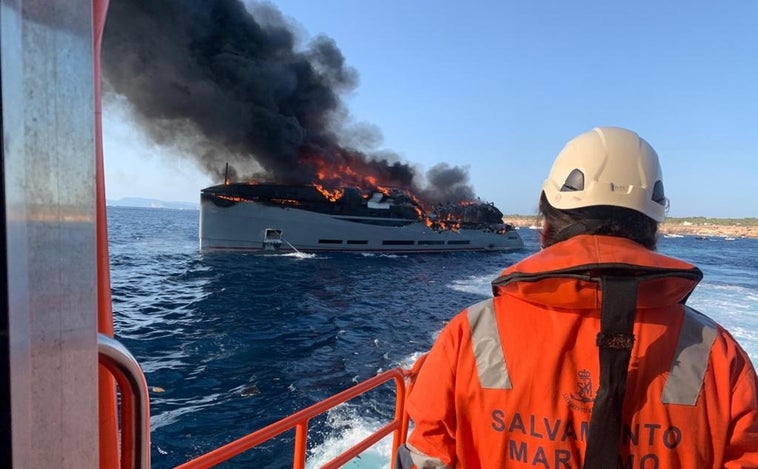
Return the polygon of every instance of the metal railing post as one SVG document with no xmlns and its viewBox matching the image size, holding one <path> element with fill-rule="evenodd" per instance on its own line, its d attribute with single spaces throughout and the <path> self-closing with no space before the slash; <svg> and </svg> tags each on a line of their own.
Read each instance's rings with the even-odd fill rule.
<svg viewBox="0 0 758 469">
<path fill-rule="evenodd" d="M 106 367 L 115 378 L 121 392 L 122 439 L 121 444 L 121 469 L 150 469 L 150 456 L 149 397 L 146 380 L 141 368 L 136 360 L 126 348 L 118 341 L 103 334 L 98 334 L 98 349 L 99 363 Z"/>
</svg>

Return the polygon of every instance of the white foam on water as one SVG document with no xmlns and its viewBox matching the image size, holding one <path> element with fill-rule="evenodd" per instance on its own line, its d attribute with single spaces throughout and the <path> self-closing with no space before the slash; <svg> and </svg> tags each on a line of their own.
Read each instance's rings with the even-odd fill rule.
<svg viewBox="0 0 758 469">
<path fill-rule="evenodd" d="M 358 408 L 344 404 L 334 408 L 327 413 L 326 427 L 331 429 L 321 444 L 310 451 L 306 463 L 306 468 L 313 469 L 321 467 L 350 448 L 358 444 L 387 423 L 363 416 L 358 415 Z M 392 433 L 378 442 L 342 467 L 368 469 L 391 468 Z"/>
<path fill-rule="evenodd" d="M 359 414 L 360 408 L 347 403 L 336 407 L 327 413 L 327 421 L 325 426 L 328 430 L 323 442 L 309 452 L 305 468 L 319 468 L 353 446 L 359 443 L 388 423 L 390 420 L 380 420 Z M 347 468 L 360 469 L 383 469 L 391 467 L 392 433 L 366 450 L 359 456 L 343 466 Z M 396 366 L 409 370 L 413 365 L 426 351 L 418 351 L 402 359 Z M 382 403 L 381 405 L 394 409 L 394 403 Z"/>
<path fill-rule="evenodd" d="M 213 394 L 206 395 L 199 397 L 194 397 L 190 399 L 172 399 L 169 401 L 177 407 L 159 414 L 154 414 L 150 416 L 151 433 L 162 427 L 176 423 L 182 415 L 198 412 L 205 408 L 211 407 L 226 396 L 218 392 Z"/>
<path fill-rule="evenodd" d="M 449 286 L 450 289 L 464 293 L 470 293 L 480 295 L 484 297 L 488 297 L 492 295 L 491 281 L 495 278 L 495 275 L 489 274 L 472 276 L 458 280 L 454 280 Z"/>
<path fill-rule="evenodd" d="M 404 369 L 410 369 L 423 354 L 427 353 L 427 351 L 419 351 L 413 353 L 407 357 L 401 360 L 398 366 Z M 441 331 L 436 331 L 435 338 L 439 333 Z"/>
<path fill-rule="evenodd" d="M 363 257 L 377 257 L 382 258 L 399 259 L 403 259 L 408 258 L 408 254 L 393 254 L 389 253 L 371 252 L 358 252 L 357 254 Z"/>
<path fill-rule="evenodd" d="M 758 293 L 753 289 L 737 285 L 726 285 L 703 282 L 697 288 L 686 303 L 714 320 L 731 333 L 750 357 L 754 365 L 758 364 Z"/>
<path fill-rule="evenodd" d="M 296 252 L 292 252 L 281 254 L 282 257 L 292 257 L 298 259 L 312 259 L 317 258 L 317 254 L 313 253 L 306 253 L 298 251 Z"/>
</svg>

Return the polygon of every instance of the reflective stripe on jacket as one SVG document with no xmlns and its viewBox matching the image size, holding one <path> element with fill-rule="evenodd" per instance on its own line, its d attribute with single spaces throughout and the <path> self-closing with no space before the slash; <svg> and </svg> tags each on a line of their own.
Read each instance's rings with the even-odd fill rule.
<svg viewBox="0 0 758 469">
<path fill-rule="evenodd" d="M 599 363 L 596 337 L 600 328 L 601 289 L 598 278 L 606 272 L 630 275 L 640 279 L 634 328 L 635 339 L 629 366 L 623 408 L 619 468 L 647 468 L 758 467 L 758 382 L 748 356 L 725 330 L 708 318 L 683 304 L 701 277 L 700 270 L 685 262 L 652 252 L 631 241 L 615 237 L 581 235 L 550 247 L 505 270 L 493 283 L 495 297 L 467 308 L 444 328 L 427 357 L 406 405 L 415 427 L 407 442 L 418 460 L 429 459 L 447 467 L 480 468 L 503 467 L 581 468 L 593 404 L 599 385 Z"/>
</svg>

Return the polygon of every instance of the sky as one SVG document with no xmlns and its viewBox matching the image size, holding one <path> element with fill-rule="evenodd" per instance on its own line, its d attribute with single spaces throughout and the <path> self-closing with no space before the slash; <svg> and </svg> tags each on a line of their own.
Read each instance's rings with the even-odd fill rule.
<svg viewBox="0 0 758 469">
<path fill-rule="evenodd" d="M 359 85 L 342 97 L 352 124 L 370 126 L 383 136 L 374 149 L 391 151 L 413 166 L 426 170 L 441 162 L 466 168 L 477 196 L 496 205 L 504 214 L 536 215 L 539 193 L 556 155 L 568 140 L 596 126 L 621 126 L 635 131 L 655 148 L 661 161 L 670 217 L 700 216 L 722 218 L 758 217 L 755 194 L 758 174 L 758 2 L 750 0 L 708 1 L 640 1 L 630 2 L 542 0 L 452 2 L 443 0 L 281 0 L 272 2 L 293 25 L 303 43 L 321 34 L 333 39 L 349 65 L 359 73 Z M 103 123 L 107 198 L 141 197 L 172 201 L 199 202 L 200 189 L 223 182 L 203 173 L 180 149 L 155 145 L 134 121 L 125 99 L 111 96 L 104 100 Z"/>
</svg>

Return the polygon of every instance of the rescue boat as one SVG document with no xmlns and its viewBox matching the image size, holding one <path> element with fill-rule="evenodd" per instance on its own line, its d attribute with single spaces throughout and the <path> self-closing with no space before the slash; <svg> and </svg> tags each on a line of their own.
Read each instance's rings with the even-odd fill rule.
<svg viewBox="0 0 758 469">
<path fill-rule="evenodd" d="M 3 145 L 0 186 L 3 195 L 0 261 L 6 305 L 0 314 L 0 430 L 0 467 L 59 467 L 150 468 L 150 421 L 149 390 L 138 362 L 114 336 L 111 299 L 102 144 L 99 50 L 108 6 L 108 0 L 74 0 L 52 6 L 44 2 L 2 3 L 0 41 Z M 293 468 L 305 467 L 309 420 L 316 415 L 379 386 L 395 384 L 395 417 L 366 439 L 336 457 L 322 467 L 338 467 L 390 434 L 394 452 L 405 439 L 409 423 L 403 406 L 412 372 L 398 368 L 389 370 L 203 456 L 188 462 L 181 467 L 206 467 L 220 463 L 290 429 L 294 429 Z"/>
</svg>

